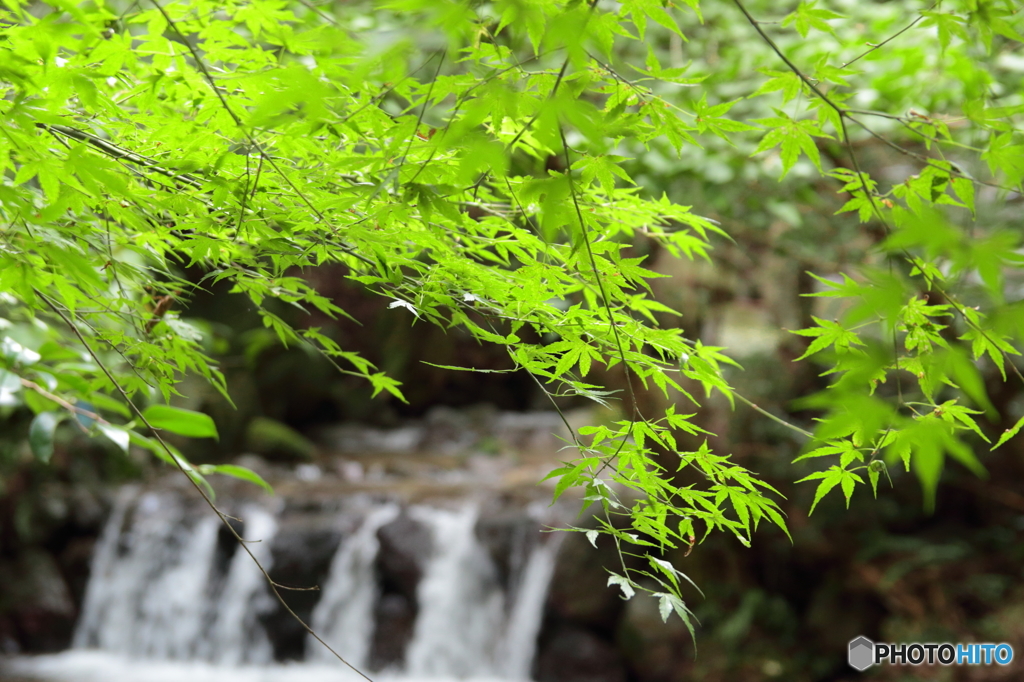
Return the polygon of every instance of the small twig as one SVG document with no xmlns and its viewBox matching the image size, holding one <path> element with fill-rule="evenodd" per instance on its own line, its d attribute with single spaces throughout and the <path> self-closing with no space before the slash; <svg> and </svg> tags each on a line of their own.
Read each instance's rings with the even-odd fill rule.
<svg viewBox="0 0 1024 682">
<path fill-rule="evenodd" d="M 559 124 L 559 133 L 562 144 L 566 168 L 565 173 L 569 184 L 570 194 L 581 232 L 581 237 L 587 253 L 601 297 L 604 308 L 608 316 L 608 321 L 622 365 L 631 401 L 632 412 L 628 434 L 632 434 L 633 429 L 638 420 L 644 419 L 640 411 L 632 379 L 630 367 L 627 359 L 606 288 L 598 267 L 589 238 L 589 231 L 579 203 L 576 187 L 572 175 L 572 163 L 569 153 L 569 147 L 561 124 Z M 619 453 L 625 445 L 627 438 L 622 438 L 615 452 L 602 465 L 595 475 L 599 475 Z"/>
<path fill-rule="evenodd" d="M 88 144 L 95 148 L 105 155 L 120 161 L 126 161 L 159 173 L 173 180 L 181 182 L 197 189 L 205 183 L 199 179 L 186 173 L 177 173 L 161 166 L 155 160 L 124 149 L 93 135 L 69 126 L 42 123 L 37 121 L 36 126 L 45 130 L 55 135 L 59 134 Z"/>
<path fill-rule="evenodd" d="M 82 408 L 48 391 L 34 382 L 23 378 L 19 377 L 22 386 L 34 391 L 49 400 L 56 403 L 65 409 L 73 413 L 81 415 L 104 425 L 113 425 L 97 413 Z"/>
<path fill-rule="evenodd" d="M 405 152 L 402 156 L 395 171 L 395 192 L 398 193 L 398 187 L 400 183 L 400 176 L 401 170 L 405 163 L 414 141 L 417 137 L 421 125 L 427 109 L 429 105 L 429 101 L 441 69 L 444 63 L 447 53 L 447 49 L 441 51 L 436 69 L 423 100 L 423 103 L 417 116 L 413 132 L 408 141 Z M 418 176 L 422 166 L 415 175 Z"/>
<path fill-rule="evenodd" d="M 542 106 L 523 126 L 510 142 L 505 145 L 506 150 L 513 150 L 515 145 L 532 126 L 544 111 Z M 556 96 L 562 82 L 567 71 L 571 58 L 567 55 L 559 70 L 554 84 L 546 99 L 548 103 Z M 472 190 L 476 192 L 490 173 L 490 171 L 484 171 L 474 184 L 464 189 L 463 192 Z M 591 0 L 588 4 L 588 9 L 587 22 L 595 7 L 598 0 Z"/>
<path fill-rule="evenodd" d="M 732 394 L 744 403 L 756 411 L 788 429 L 796 432 L 812 440 L 816 438 L 814 434 L 791 423 L 767 411 L 733 390 Z"/>
<path fill-rule="evenodd" d="M 318 7 L 308 0 L 299 0 L 300 3 L 308 9 L 329 23 L 336 26 L 338 25 L 338 21 L 334 18 L 324 12 Z"/>
<path fill-rule="evenodd" d="M 852 64 L 878 49 L 882 47 L 912 28 L 923 19 L 926 18 L 921 14 L 905 27 L 888 38 L 877 44 L 869 43 L 870 48 L 849 61 L 842 64 L 839 68 L 844 68 Z M 932 9 L 939 3 L 935 2 L 925 12 Z"/>
</svg>

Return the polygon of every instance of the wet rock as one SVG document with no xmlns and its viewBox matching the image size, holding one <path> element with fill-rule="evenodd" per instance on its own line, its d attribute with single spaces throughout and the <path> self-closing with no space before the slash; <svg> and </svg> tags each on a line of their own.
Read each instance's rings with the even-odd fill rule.
<svg viewBox="0 0 1024 682">
<path fill-rule="evenodd" d="M 382 594 L 374 611 L 375 627 L 370 649 L 369 668 L 374 671 L 401 668 L 404 663 L 407 647 L 412 638 L 418 606 L 403 595 L 395 593 Z"/>
<path fill-rule="evenodd" d="M 686 627 L 678 617 L 673 614 L 666 622 L 661 619 L 657 600 L 645 594 L 638 594 L 627 602 L 619 626 L 616 639 L 620 651 L 637 677 L 647 682 L 674 682 L 685 678 L 685 672 L 693 654 L 693 645 Z"/>
<path fill-rule="evenodd" d="M 598 548 L 593 547 L 581 533 L 572 533 L 565 536 L 559 552 L 546 603 L 544 620 L 538 640 L 538 650 L 535 665 L 535 679 L 539 682 L 616 682 L 627 679 L 626 664 L 615 648 L 615 632 L 625 604 L 618 592 L 607 587 L 608 569 L 620 571 L 614 545 L 605 538 L 598 539 Z"/>
<path fill-rule="evenodd" d="M 3 586 L 3 596 L 0 605 L 10 621 L 3 629 L 12 631 L 6 638 L 16 642 L 22 649 L 35 652 L 53 652 L 65 648 L 70 641 L 76 609 L 69 589 L 54 558 L 47 552 L 36 549 L 28 549 L 14 561 L 0 563 L 0 582 Z"/>
<path fill-rule="evenodd" d="M 539 682 L 625 682 L 627 678 L 624 662 L 612 643 L 583 628 L 570 626 L 557 630 L 552 634 L 539 654 L 535 663 L 535 679 Z"/>
<path fill-rule="evenodd" d="M 596 550 L 580 532 L 566 536 L 560 550 L 554 575 L 550 586 L 547 603 L 547 613 L 549 618 L 609 632 L 613 630 L 624 605 L 617 592 L 607 587 L 608 569 L 620 571 L 617 567 L 617 558 L 613 544 L 602 537 Z"/>
<path fill-rule="evenodd" d="M 475 530 L 477 538 L 486 550 L 496 570 L 499 583 L 509 596 L 514 600 L 517 586 L 515 583 L 522 570 L 530 549 L 539 540 L 541 525 L 522 511 L 507 511 L 499 514 L 481 516 L 476 525 Z"/>
<path fill-rule="evenodd" d="M 458 410 L 441 406 L 430 410 L 424 420 L 427 430 L 422 447 L 429 452 L 443 454 L 458 454 L 470 450 L 481 438 L 481 433 L 489 419 L 490 414 L 472 414 L 467 410 Z"/>
<path fill-rule="evenodd" d="M 335 515 L 324 513 L 312 514 L 307 510 L 289 510 L 282 517 L 272 546 L 270 575 L 275 582 L 290 587 L 306 588 L 322 585 L 329 573 L 331 561 L 342 537 Z M 300 660 L 304 657 L 306 632 L 298 622 L 287 613 L 283 606 L 276 600 L 266 602 L 268 608 L 259 616 L 273 647 L 275 661 Z M 286 589 L 282 594 L 296 614 L 308 623 L 321 594 L 319 590 L 292 591 Z"/>
<path fill-rule="evenodd" d="M 431 535 L 427 527 L 404 512 L 398 518 L 380 528 L 377 533 L 380 546 L 375 565 L 381 595 L 375 610 L 375 628 L 371 642 L 369 662 L 371 670 L 379 670 L 402 667 L 406 650 L 412 637 L 418 606 L 416 591 L 432 548 Z"/>
<path fill-rule="evenodd" d="M 408 454 L 418 450 L 425 436 L 425 428 L 419 425 L 414 425 L 391 429 L 372 428 L 354 424 L 350 424 L 322 429 L 320 438 L 335 452 L 357 456 L 372 454 Z"/>
<path fill-rule="evenodd" d="M 518 413 L 508 412 L 502 413 L 495 419 L 494 430 L 496 438 L 508 449 L 521 452 L 556 451 L 563 446 L 564 442 L 558 440 L 558 436 L 567 438 L 566 427 L 557 413 L 547 411 Z"/>
<path fill-rule="evenodd" d="M 82 603 L 91 569 L 92 557 L 96 542 L 96 536 L 83 536 L 72 539 L 58 556 L 58 561 L 70 592 L 72 600 L 76 607 Z"/>
<path fill-rule="evenodd" d="M 385 592 L 394 592 L 402 595 L 415 602 L 417 586 L 421 578 L 424 565 L 431 553 L 432 541 L 429 528 L 404 512 L 393 521 L 381 527 L 377 534 L 380 545 L 376 567 Z"/>
</svg>

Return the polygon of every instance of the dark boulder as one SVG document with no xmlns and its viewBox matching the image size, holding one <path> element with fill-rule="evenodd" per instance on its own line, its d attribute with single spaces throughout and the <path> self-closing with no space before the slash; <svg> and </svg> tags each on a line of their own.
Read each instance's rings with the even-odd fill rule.
<svg viewBox="0 0 1024 682">
<path fill-rule="evenodd" d="M 279 521 L 279 526 L 272 545 L 270 575 L 275 582 L 288 587 L 305 588 L 322 585 L 328 576 L 332 559 L 342 537 L 335 514 L 311 513 L 307 510 L 286 510 Z M 260 620 L 273 646 L 275 661 L 303 660 L 307 632 L 275 598 L 260 615 Z M 282 590 L 283 597 L 298 616 L 308 623 L 321 594 L 320 590 Z"/>
<path fill-rule="evenodd" d="M 626 668 L 621 656 L 613 643 L 582 627 L 565 626 L 554 631 L 546 641 L 535 662 L 535 679 L 539 682 L 626 682 L 627 678 Z"/>
<path fill-rule="evenodd" d="M 400 668 L 404 663 L 406 649 L 411 639 L 418 609 L 417 589 L 432 548 L 430 529 L 404 512 L 398 518 L 380 528 L 377 533 L 380 546 L 375 565 L 375 569 L 381 593 L 375 611 L 375 628 L 370 647 L 369 665 L 372 670 Z"/>
</svg>

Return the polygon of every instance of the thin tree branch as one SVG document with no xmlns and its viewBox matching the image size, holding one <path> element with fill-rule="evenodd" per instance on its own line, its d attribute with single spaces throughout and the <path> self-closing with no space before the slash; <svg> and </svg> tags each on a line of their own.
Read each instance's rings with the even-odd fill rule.
<svg viewBox="0 0 1024 682">
<path fill-rule="evenodd" d="M 196 189 L 202 187 L 203 181 L 187 173 L 177 173 L 161 166 L 154 160 L 110 143 L 96 136 L 69 126 L 60 125 L 37 122 L 36 126 L 54 134 L 58 134 L 89 144 L 105 155 L 120 161 L 126 161 L 154 171 L 171 179 L 188 185 Z"/>
<path fill-rule="evenodd" d="M 21 377 L 19 377 L 20 383 L 24 387 L 34 391 L 45 398 L 57 404 L 66 410 L 75 414 L 81 415 L 104 425 L 113 425 L 98 414 L 75 405 L 60 397 L 48 391 L 34 382 Z"/>
<path fill-rule="evenodd" d="M 32 290 L 58 315 L 79 340 L 110 382 L 121 395 L 125 402 L 144 426 L 152 432 L 155 439 L 180 470 L 189 480 L 208 506 L 218 517 L 259 569 L 278 601 L 303 629 L 350 669 L 368 682 L 373 682 L 370 678 L 340 655 L 317 634 L 288 604 L 279 589 L 291 589 L 275 582 L 261 563 L 229 520 L 233 518 L 221 511 L 193 476 L 194 470 L 177 456 L 164 440 L 159 430 L 152 426 L 138 406 L 134 403 L 77 327 L 47 296 L 37 289 Z"/>
<path fill-rule="evenodd" d="M 926 18 L 921 14 L 905 27 L 888 38 L 877 44 L 870 44 L 870 48 L 849 61 L 842 64 L 839 68 L 844 68 L 858 61 L 864 57 L 879 49 L 912 28 L 923 19 Z M 932 9 L 939 3 L 935 2 L 925 12 Z"/>
<path fill-rule="evenodd" d="M 866 197 L 869 201 L 876 216 L 887 234 L 891 233 L 891 227 L 886 220 L 878 204 L 875 196 L 869 189 L 865 175 L 860 169 L 859 162 L 847 133 L 845 121 L 848 118 L 879 140 L 903 153 L 922 158 L 932 165 L 936 165 L 931 160 L 904 149 L 874 132 L 844 109 L 836 104 L 807 77 L 782 51 L 777 45 L 763 30 L 746 8 L 741 0 L 733 0 L 735 4 L 762 38 L 783 62 L 808 86 L 810 90 L 837 113 L 840 121 L 843 140 Z M 964 311 L 964 305 L 929 277 L 923 263 L 905 249 L 901 249 L 901 253 L 907 262 L 917 267 L 929 289 L 934 289 L 947 299 L 968 326 L 976 331 L 995 345 L 988 333 L 970 319 Z M 1024 376 L 1006 352 L 1000 349 L 1005 362 L 1023 384 Z M 981 184 L 989 184 L 970 177 L 962 173 L 939 167 L 942 170 Z"/>
<path fill-rule="evenodd" d="M 283 170 L 271 155 L 267 154 L 241 119 L 230 106 L 225 96 L 215 82 L 207 66 L 199 53 L 159 2 L 150 0 L 151 4 L 155 7 L 192 56 L 197 68 L 211 88 L 226 112 L 249 142 L 301 200 L 324 225 L 336 231 L 331 222 Z M 368 265 L 374 265 L 373 261 L 358 253 L 353 247 L 346 245 L 338 245 L 349 255 L 362 261 Z"/>
<path fill-rule="evenodd" d="M 765 416 L 786 428 L 791 430 L 813 440 L 816 438 L 814 434 L 783 419 L 767 411 L 737 392 L 732 390 L 732 395 L 738 398 L 744 403 L 759 413 Z"/>
</svg>

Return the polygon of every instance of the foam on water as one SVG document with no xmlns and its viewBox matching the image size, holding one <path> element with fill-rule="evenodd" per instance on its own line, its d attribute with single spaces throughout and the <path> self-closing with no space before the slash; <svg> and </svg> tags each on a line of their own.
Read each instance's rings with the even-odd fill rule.
<svg viewBox="0 0 1024 682">
<path fill-rule="evenodd" d="M 10 661 L 3 671 L 7 674 L 17 675 L 57 682 L 366 682 L 350 670 L 333 665 L 307 663 L 233 666 L 196 662 L 138 660 L 107 652 L 84 650 L 71 650 L 60 654 L 21 658 Z M 502 678 L 492 677 L 457 678 L 385 674 L 380 675 L 370 674 L 373 682 L 453 682 L 458 679 L 462 682 L 504 682 Z"/>
</svg>

